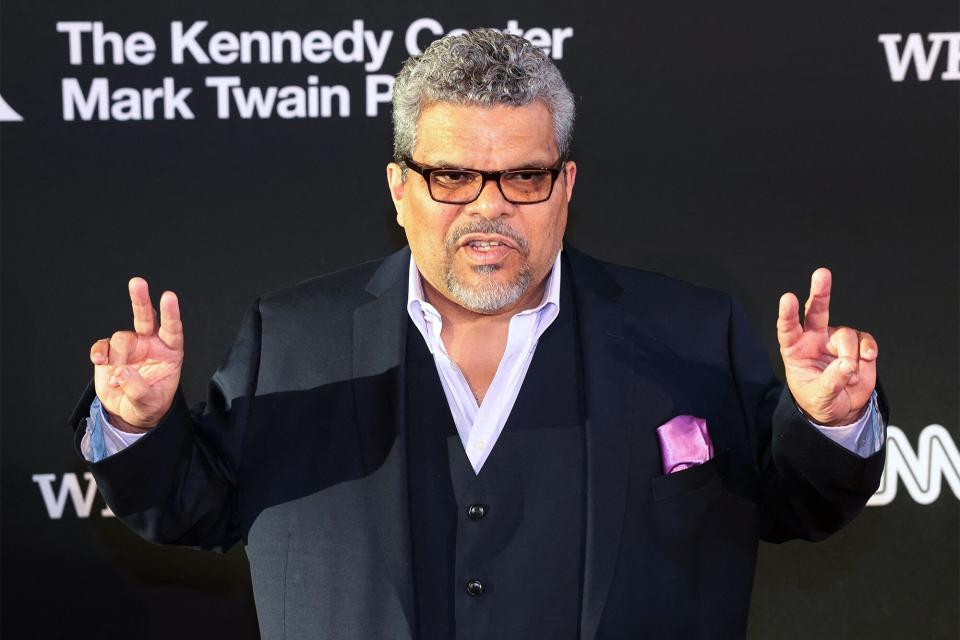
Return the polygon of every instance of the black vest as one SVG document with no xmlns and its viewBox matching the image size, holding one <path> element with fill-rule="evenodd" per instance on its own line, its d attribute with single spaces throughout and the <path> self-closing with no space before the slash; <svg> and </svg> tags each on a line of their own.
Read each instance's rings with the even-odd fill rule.
<svg viewBox="0 0 960 640">
<path fill-rule="evenodd" d="M 575 308 L 568 277 L 563 280 L 559 316 L 540 338 L 531 365 L 504 428 L 479 474 L 474 473 L 456 430 L 434 362 L 416 326 L 408 322 L 406 351 L 408 474 L 416 596 L 417 637 L 423 640 L 444 639 L 577 638 L 579 631 L 585 528 L 585 462 L 583 389 Z"/>
</svg>

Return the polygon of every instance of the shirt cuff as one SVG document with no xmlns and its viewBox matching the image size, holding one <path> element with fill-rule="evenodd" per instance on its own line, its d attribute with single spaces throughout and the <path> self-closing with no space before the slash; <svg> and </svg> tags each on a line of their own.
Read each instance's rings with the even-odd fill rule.
<svg viewBox="0 0 960 640">
<path fill-rule="evenodd" d="M 885 439 L 885 425 L 879 409 L 877 392 L 874 391 L 868 402 L 868 409 L 860 419 L 850 425 L 832 426 L 824 426 L 809 420 L 807 421 L 823 434 L 841 446 L 862 458 L 868 458 L 878 451 L 883 446 Z"/>
<path fill-rule="evenodd" d="M 128 447 L 144 435 L 121 431 L 110 424 L 99 400 L 96 396 L 90 406 L 90 415 L 86 420 L 86 430 L 80 445 L 81 452 L 86 460 L 95 463 Z"/>
</svg>

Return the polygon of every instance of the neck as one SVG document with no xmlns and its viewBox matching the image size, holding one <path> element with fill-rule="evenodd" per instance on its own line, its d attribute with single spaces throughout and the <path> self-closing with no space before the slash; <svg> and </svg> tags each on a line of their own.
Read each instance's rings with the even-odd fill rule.
<svg viewBox="0 0 960 640">
<path fill-rule="evenodd" d="M 498 369 L 506 346 L 511 318 L 518 312 L 538 306 L 544 295 L 547 277 L 544 277 L 515 304 L 491 314 L 481 314 L 465 308 L 445 297 L 421 277 L 424 295 L 428 302 L 436 308 L 442 319 L 441 338 L 448 354 L 459 367 L 480 405 Z"/>
</svg>

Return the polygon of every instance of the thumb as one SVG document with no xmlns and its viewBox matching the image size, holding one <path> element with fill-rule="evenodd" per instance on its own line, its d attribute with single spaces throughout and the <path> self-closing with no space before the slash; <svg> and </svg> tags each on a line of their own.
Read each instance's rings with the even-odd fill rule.
<svg viewBox="0 0 960 640">
<path fill-rule="evenodd" d="M 138 413 L 147 413 L 146 409 L 143 405 L 149 396 L 151 391 L 150 387 L 142 377 L 134 368 L 126 366 L 116 367 L 108 382 L 112 386 L 118 386 L 131 404 L 136 408 Z"/>
</svg>

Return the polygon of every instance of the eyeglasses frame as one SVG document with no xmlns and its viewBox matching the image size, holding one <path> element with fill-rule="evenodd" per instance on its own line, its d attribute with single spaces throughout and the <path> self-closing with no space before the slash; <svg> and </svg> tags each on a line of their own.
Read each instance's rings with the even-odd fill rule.
<svg viewBox="0 0 960 640">
<path fill-rule="evenodd" d="M 487 181 L 494 180 L 505 201 L 518 205 L 543 203 L 550 199 L 557 180 L 560 174 L 564 169 L 567 158 L 563 155 L 553 167 L 532 167 L 495 171 L 483 171 L 475 169 L 448 167 L 437 167 L 421 164 L 415 161 L 409 156 L 400 159 L 404 165 L 420 175 L 425 180 L 429 194 L 434 201 L 445 204 L 456 204 L 460 205 L 469 204 L 477 200 L 482 193 Z M 439 170 L 467 172 L 480 175 L 483 180 L 475 198 L 465 202 L 449 202 L 437 199 L 433 194 L 430 179 L 431 174 Z M 520 173 L 529 171 L 548 171 L 551 176 L 551 184 L 547 195 L 543 199 L 532 201 L 513 201 L 506 195 L 500 182 L 501 176 L 510 173 Z"/>
</svg>

